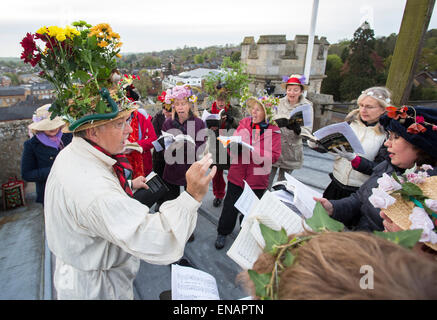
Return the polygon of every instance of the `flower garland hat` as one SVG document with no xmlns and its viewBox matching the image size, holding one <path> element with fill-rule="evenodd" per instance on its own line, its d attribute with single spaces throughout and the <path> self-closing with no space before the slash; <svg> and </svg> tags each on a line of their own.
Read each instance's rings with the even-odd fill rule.
<svg viewBox="0 0 437 320">
<path fill-rule="evenodd" d="M 247 98 L 244 103 L 242 108 L 246 107 L 250 110 L 257 104 L 261 105 L 264 111 L 265 117 L 265 121 L 267 124 L 271 124 L 276 125 L 276 124 L 273 119 L 273 117 L 276 111 L 279 104 L 279 98 L 265 95 L 266 96 L 257 97 L 259 98 L 252 96 Z"/>
<path fill-rule="evenodd" d="M 185 85 L 181 86 L 174 86 L 173 88 L 167 89 L 164 100 L 164 103 L 172 105 L 173 104 L 175 99 L 186 99 L 193 104 L 197 102 L 197 96 L 193 94 L 191 87 L 188 85 Z"/>
<path fill-rule="evenodd" d="M 379 121 L 385 130 L 394 132 L 409 142 L 435 158 L 437 158 L 437 109 L 419 106 L 415 107 L 404 106 L 400 108 L 390 106 L 386 108 L 387 114 L 381 117 Z"/>
<path fill-rule="evenodd" d="M 35 131 L 47 131 L 54 130 L 65 125 L 65 123 L 60 116 L 50 119 L 51 113 L 49 112 L 50 104 L 45 104 L 37 109 L 34 114 L 32 118 L 33 122 L 28 126 L 29 129 Z"/>
<path fill-rule="evenodd" d="M 306 78 L 304 75 L 296 74 L 292 74 L 290 77 L 286 76 L 283 77 L 283 83 L 281 84 L 282 88 L 286 89 L 288 85 L 297 85 L 301 86 L 302 90 L 303 91 L 307 90 L 308 86 Z"/>
<path fill-rule="evenodd" d="M 43 69 L 39 76 L 52 83 L 55 87 L 56 99 L 50 108 L 52 118 L 60 115 L 69 125 L 63 130 L 67 132 L 79 131 L 104 124 L 126 116 L 136 109 L 133 102 L 129 100 L 124 89 L 114 76 L 117 68 L 116 57 L 120 58 L 120 48 L 122 44 L 119 34 L 114 32 L 109 24 L 103 23 L 93 26 L 83 21 L 79 21 L 63 28 L 56 26 L 42 27 L 33 34 L 29 32 L 21 42 L 23 49 L 21 57 L 25 62 Z M 38 45 L 36 41 L 43 45 Z"/>
<path fill-rule="evenodd" d="M 416 172 L 416 168 L 408 169 L 402 177 L 392 176 L 384 175 L 378 179 L 378 188 L 373 188 L 369 200 L 375 208 L 379 208 L 397 225 L 404 230 L 423 229 L 419 242 L 423 242 L 437 252 L 437 176 L 430 177 L 427 172 L 434 169 L 429 165 L 423 165 L 420 171 Z"/>
<path fill-rule="evenodd" d="M 161 102 L 162 106 L 166 111 L 170 112 L 172 109 L 172 104 L 170 103 L 166 103 L 166 96 L 167 92 L 165 91 L 164 90 L 161 94 L 157 99 Z M 167 102 L 172 102 L 168 100 L 167 100 Z"/>
</svg>

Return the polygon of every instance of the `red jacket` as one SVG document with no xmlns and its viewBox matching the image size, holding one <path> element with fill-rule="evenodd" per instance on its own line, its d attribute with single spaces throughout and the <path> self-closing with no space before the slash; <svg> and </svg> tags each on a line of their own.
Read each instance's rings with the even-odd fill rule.
<svg viewBox="0 0 437 320">
<path fill-rule="evenodd" d="M 281 153 L 281 140 L 279 127 L 269 124 L 262 134 L 257 136 L 256 131 L 251 129 L 251 117 L 241 119 L 239 126 L 233 135 L 241 136 L 243 141 L 251 145 L 255 148 L 250 154 L 250 158 L 240 154 L 237 156 L 231 153 L 231 165 L 228 174 L 228 181 L 243 188 L 245 180 L 252 189 L 267 189 L 268 185 L 269 177 L 271 170 L 271 165 L 277 161 Z"/>
<path fill-rule="evenodd" d="M 133 167 L 134 171 L 134 178 L 140 175 L 147 176 L 151 172 L 153 167 L 152 160 L 152 156 L 151 149 L 155 146 L 151 143 L 157 139 L 152 122 L 152 117 L 149 115 L 145 116 L 141 111 L 134 111 L 135 122 L 134 119 L 131 123 L 133 131 L 129 137 L 129 141 L 133 142 L 137 142 L 143 149 L 142 158 L 143 170 L 143 174 L 138 174 L 141 172 L 135 169 L 135 160 L 133 159 L 135 151 L 133 151 L 129 154 L 127 156 Z"/>
</svg>

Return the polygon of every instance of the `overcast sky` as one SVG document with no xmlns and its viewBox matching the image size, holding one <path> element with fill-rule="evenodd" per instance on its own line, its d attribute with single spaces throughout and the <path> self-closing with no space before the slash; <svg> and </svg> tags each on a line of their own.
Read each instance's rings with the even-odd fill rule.
<svg viewBox="0 0 437 320">
<path fill-rule="evenodd" d="M 179 0 L 136 0 L 122 1 L 107 0 L 103 1 L 87 0 L 62 1 L 58 0 L 13 0 L 2 3 L 0 14 L 0 57 L 19 57 L 21 53 L 20 42 L 27 32 L 34 32 L 42 26 L 57 25 L 63 27 L 75 20 L 84 20 L 91 24 L 106 22 L 110 24 L 115 32 L 120 34 L 123 44 L 121 53 L 160 51 L 160 50 L 181 48 L 185 45 L 203 47 L 214 45 L 240 44 L 245 36 L 254 36 L 256 42 L 260 35 L 277 34 L 285 34 L 288 40 L 293 40 L 296 34 L 309 34 L 313 0 Z M 316 36 L 325 36 L 330 43 L 334 43 L 341 39 L 351 39 L 354 32 L 364 20 L 369 21 L 377 36 L 386 36 L 399 31 L 406 0 L 320 0 L 316 28 Z M 429 29 L 437 28 L 437 15 L 434 8 L 434 14 L 431 18 Z"/>
</svg>

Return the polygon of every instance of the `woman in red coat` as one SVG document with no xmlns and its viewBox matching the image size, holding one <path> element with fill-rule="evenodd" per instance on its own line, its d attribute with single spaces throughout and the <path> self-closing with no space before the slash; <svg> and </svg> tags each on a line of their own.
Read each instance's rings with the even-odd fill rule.
<svg viewBox="0 0 437 320">
<path fill-rule="evenodd" d="M 261 198 L 268 186 L 270 172 L 273 163 L 277 161 L 281 153 L 281 142 L 279 127 L 271 123 L 273 114 L 272 110 L 277 102 L 275 98 L 261 97 L 259 99 L 252 97 L 245 102 L 250 112 L 251 116 L 241 120 L 234 136 L 240 136 L 243 142 L 250 145 L 254 148 L 252 151 L 245 147 L 237 146 L 230 142 L 231 164 L 228 174 L 228 187 L 224 203 L 217 230 L 218 234 L 215 244 L 217 249 L 223 248 L 225 244 L 226 236 L 232 232 L 235 226 L 239 211 L 234 206 L 235 203 L 242 194 L 244 186 L 244 181 L 246 181 L 258 198 Z"/>
<path fill-rule="evenodd" d="M 140 176 L 147 176 L 151 172 L 153 167 L 151 150 L 153 146 L 152 142 L 156 140 L 157 138 L 152 122 L 152 117 L 143 109 L 140 108 L 133 112 L 130 124 L 133 130 L 128 139 L 130 142 L 137 143 L 142 149 L 142 153 L 135 150 L 126 155 L 133 168 L 133 178 Z"/>
</svg>

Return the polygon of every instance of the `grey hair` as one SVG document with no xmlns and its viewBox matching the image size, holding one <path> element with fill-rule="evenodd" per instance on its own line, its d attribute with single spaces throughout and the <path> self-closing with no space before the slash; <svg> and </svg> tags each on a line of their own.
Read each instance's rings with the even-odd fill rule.
<svg viewBox="0 0 437 320">
<path fill-rule="evenodd" d="M 389 89 L 385 87 L 372 87 L 363 91 L 357 100 L 357 104 L 366 97 L 371 97 L 377 101 L 381 107 L 385 109 L 388 106 L 392 103 L 391 98 L 391 93 Z"/>
</svg>

